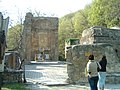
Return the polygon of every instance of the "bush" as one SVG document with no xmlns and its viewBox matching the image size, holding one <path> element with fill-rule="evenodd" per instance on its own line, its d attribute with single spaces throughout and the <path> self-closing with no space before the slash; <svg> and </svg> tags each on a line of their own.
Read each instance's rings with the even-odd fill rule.
<svg viewBox="0 0 120 90">
<path fill-rule="evenodd" d="M 6 83 L 8 84 L 4 84 L 2 87 L 2 90 L 31 90 L 27 88 L 25 84 L 21 83 Z"/>
</svg>

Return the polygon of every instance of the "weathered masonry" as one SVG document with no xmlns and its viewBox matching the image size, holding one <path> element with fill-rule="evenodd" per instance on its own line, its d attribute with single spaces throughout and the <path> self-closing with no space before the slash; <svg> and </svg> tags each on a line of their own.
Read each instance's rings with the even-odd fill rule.
<svg viewBox="0 0 120 90">
<path fill-rule="evenodd" d="M 4 71 L 4 65 L 5 67 L 4 62 L 4 58 L 6 46 L 6 36 L 8 28 L 9 17 L 8 16 L 5 20 L 1 12 L 0 13 L 0 90 L 1 90 L 1 86 L 3 75 L 2 74 Z"/>
<path fill-rule="evenodd" d="M 0 13 L 0 72 L 3 72 L 4 70 L 4 57 L 6 46 L 6 37 L 8 28 L 9 18 L 8 16 L 5 20 L 1 12 Z"/>
<path fill-rule="evenodd" d="M 56 17 L 32 17 L 34 16 L 30 13 L 27 13 L 25 18 L 24 25 L 23 37 L 24 37 L 23 41 L 24 45 L 23 44 L 24 51 L 23 49 L 24 53 L 25 59 L 29 61 L 32 60 L 34 60 L 36 56 L 39 56 L 39 59 L 42 59 L 41 56 L 43 53 L 46 55 L 44 59 L 54 60 L 58 60 L 58 18 Z"/>
<path fill-rule="evenodd" d="M 69 62 L 67 66 L 68 80 L 69 83 L 74 83 L 87 82 L 87 78 L 85 77 L 84 70 L 86 66 L 86 64 L 88 60 L 88 55 L 93 54 L 94 54 L 95 58 L 96 61 L 100 60 L 102 56 L 102 55 L 106 55 L 108 61 L 107 68 L 107 75 L 106 82 L 109 83 L 120 83 L 120 29 L 110 29 L 96 26 L 83 31 L 82 36 L 80 42 L 80 44 L 74 46 L 68 50 L 67 51 L 66 55 L 67 59 L 67 62 Z"/>
</svg>

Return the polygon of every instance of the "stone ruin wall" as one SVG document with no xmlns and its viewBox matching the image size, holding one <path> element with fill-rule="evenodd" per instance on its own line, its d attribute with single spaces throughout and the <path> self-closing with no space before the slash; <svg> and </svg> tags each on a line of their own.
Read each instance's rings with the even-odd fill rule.
<svg viewBox="0 0 120 90">
<path fill-rule="evenodd" d="M 9 17 L 8 17 L 4 19 L 4 17 L 2 13 L 0 11 L 0 72 L 3 72 L 4 70 L 4 58 L 6 46 L 6 37 L 8 29 L 9 19 Z"/>
<path fill-rule="evenodd" d="M 91 28 L 83 31 L 82 36 L 80 43 L 80 45 L 75 45 L 67 51 L 66 55 L 68 64 L 67 66 L 68 80 L 69 83 L 80 83 L 87 82 L 87 77 L 85 77 L 85 70 L 84 70 L 88 60 L 88 55 L 92 53 L 95 57 L 96 62 L 97 61 L 101 59 L 102 55 L 106 55 L 108 61 L 107 68 L 107 75 L 106 82 L 109 83 L 120 83 L 120 48 L 119 44 L 120 44 L 119 40 L 120 36 L 120 30 L 109 29 L 100 27 L 93 27 Z"/>
<path fill-rule="evenodd" d="M 56 17 L 32 17 L 34 16 L 30 13 L 27 13 L 25 18 L 24 25 L 24 34 L 23 32 L 24 40 L 23 39 L 24 46 L 23 44 L 24 52 L 25 52 L 23 56 L 27 59 L 29 63 L 30 60 L 34 60 L 35 54 L 38 54 L 39 53 L 39 49 L 43 49 L 42 50 L 46 49 L 50 51 L 49 53 L 50 57 L 50 60 L 58 60 L 58 18 Z"/>
<path fill-rule="evenodd" d="M 80 43 L 83 45 L 86 44 L 101 43 L 105 43 L 113 44 L 117 45 L 115 44 L 120 44 L 120 38 L 119 40 L 120 36 L 120 29 L 110 29 L 97 26 L 90 28 L 83 31 L 81 41 L 80 39 Z"/>
</svg>

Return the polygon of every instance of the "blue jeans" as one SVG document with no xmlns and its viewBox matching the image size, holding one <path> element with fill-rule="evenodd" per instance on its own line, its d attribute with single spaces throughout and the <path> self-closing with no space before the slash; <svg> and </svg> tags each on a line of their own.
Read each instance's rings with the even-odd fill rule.
<svg viewBox="0 0 120 90">
<path fill-rule="evenodd" d="M 88 75 L 88 81 L 90 86 L 90 90 L 98 90 L 97 85 L 98 80 L 98 76 L 90 77 Z"/>
<path fill-rule="evenodd" d="M 99 76 L 98 84 L 98 88 L 100 88 L 104 89 L 105 85 L 106 76 L 106 72 L 98 72 L 98 78 Z"/>
</svg>

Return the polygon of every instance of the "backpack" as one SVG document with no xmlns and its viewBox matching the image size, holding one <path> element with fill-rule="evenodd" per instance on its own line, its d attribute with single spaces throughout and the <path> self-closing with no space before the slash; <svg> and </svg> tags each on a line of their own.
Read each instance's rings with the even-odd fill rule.
<svg viewBox="0 0 120 90">
<path fill-rule="evenodd" d="M 89 76 L 88 75 L 87 68 L 86 66 L 84 71 L 85 73 L 85 77 Z"/>
</svg>

